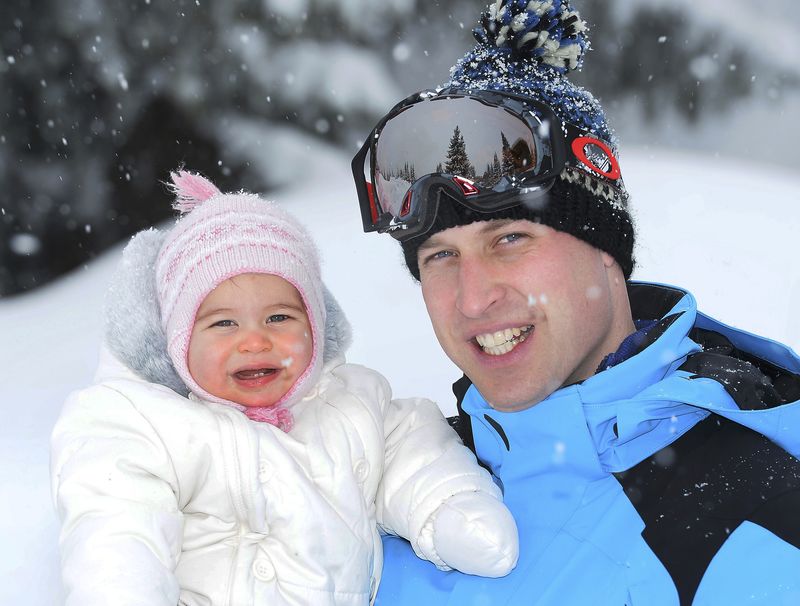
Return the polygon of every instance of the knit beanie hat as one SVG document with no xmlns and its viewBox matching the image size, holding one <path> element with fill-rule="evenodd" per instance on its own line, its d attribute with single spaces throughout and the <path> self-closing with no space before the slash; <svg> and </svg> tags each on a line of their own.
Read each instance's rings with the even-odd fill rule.
<svg viewBox="0 0 800 606">
<path fill-rule="evenodd" d="M 292 427 L 292 416 L 288 408 L 306 394 L 321 374 L 326 313 L 318 254 L 310 236 L 294 218 L 271 202 L 245 192 L 224 194 L 203 176 L 180 170 L 171 175 L 173 188 L 177 198 L 174 207 L 182 213 L 166 237 L 156 260 L 156 285 L 162 325 L 167 341 L 167 350 L 179 376 L 194 394 L 203 399 L 236 407 L 252 419 L 272 423 L 287 431 Z M 286 394 L 274 406 L 260 408 L 244 406 L 215 396 L 202 389 L 190 374 L 187 361 L 188 349 L 197 311 L 206 296 L 225 280 L 246 273 L 272 274 L 285 279 L 297 289 L 305 306 L 312 332 L 313 348 L 309 365 Z"/>
<path fill-rule="evenodd" d="M 451 80 L 441 86 L 474 91 L 485 90 L 507 92 L 529 96 L 550 106 L 558 117 L 580 127 L 606 142 L 614 155 L 618 157 L 616 140 L 599 103 L 588 91 L 571 83 L 566 76 L 569 71 L 579 68 L 589 43 L 586 37 L 587 26 L 567 0 L 496 0 L 481 14 L 479 25 L 473 32 L 478 44 L 461 58 L 451 70 Z M 589 171 L 566 167 L 547 193 L 508 209 L 490 213 L 475 212 L 456 202 L 449 203 L 443 196 L 435 220 L 429 232 L 401 243 L 406 263 L 413 276 L 419 281 L 417 250 L 424 241 L 438 231 L 474 222 L 495 219 L 525 219 L 545 224 L 570 234 L 611 255 L 619 264 L 626 278 L 630 278 L 633 268 L 634 227 L 628 208 L 628 196 L 624 189 L 618 193 L 607 187 Z"/>
</svg>

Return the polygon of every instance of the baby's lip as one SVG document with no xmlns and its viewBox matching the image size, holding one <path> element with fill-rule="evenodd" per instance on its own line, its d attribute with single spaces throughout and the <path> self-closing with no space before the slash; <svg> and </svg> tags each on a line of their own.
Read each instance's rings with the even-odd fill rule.
<svg viewBox="0 0 800 606">
<path fill-rule="evenodd" d="M 272 367 L 254 367 L 252 368 L 246 368 L 240 369 L 232 373 L 234 377 L 240 380 L 253 380 L 263 378 L 277 373 L 279 369 Z"/>
</svg>

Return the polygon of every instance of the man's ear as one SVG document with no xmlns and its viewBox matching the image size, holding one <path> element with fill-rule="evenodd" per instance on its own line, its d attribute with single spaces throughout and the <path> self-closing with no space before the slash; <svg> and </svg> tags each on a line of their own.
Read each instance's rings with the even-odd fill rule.
<svg viewBox="0 0 800 606">
<path fill-rule="evenodd" d="M 612 267 L 616 262 L 616 260 L 609 254 L 607 252 L 601 251 L 601 256 L 603 260 L 604 265 L 608 268 Z"/>
</svg>

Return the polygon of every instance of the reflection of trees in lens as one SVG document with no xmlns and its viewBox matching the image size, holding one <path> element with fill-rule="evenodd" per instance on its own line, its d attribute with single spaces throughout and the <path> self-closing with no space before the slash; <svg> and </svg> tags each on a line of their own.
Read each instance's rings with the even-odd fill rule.
<svg viewBox="0 0 800 606">
<path fill-rule="evenodd" d="M 515 164 L 511 147 L 504 133 L 501 131 L 501 140 L 502 172 L 505 175 L 512 175 L 515 171 Z"/>
<path fill-rule="evenodd" d="M 496 151 L 493 156 L 492 162 L 487 164 L 486 169 L 481 179 L 482 185 L 489 188 L 494 187 L 503 175 L 502 166 Z"/>
<path fill-rule="evenodd" d="M 464 138 L 458 126 L 456 126 L 450 141 L 445 164 L 443 172 L 469 179 L 475 179 L 475 168 L 470 162 L 466 149 Z"/>
<path fill-rule="evenodd" d="M 407 161 L 403 166 L 397 169 L 392 170 L 388 175 L 390 179 L 394 178 L 401 179 L 410 183 L 416 181 L 415 170 L 414 164 L 409 164 Z"/>
</svg>

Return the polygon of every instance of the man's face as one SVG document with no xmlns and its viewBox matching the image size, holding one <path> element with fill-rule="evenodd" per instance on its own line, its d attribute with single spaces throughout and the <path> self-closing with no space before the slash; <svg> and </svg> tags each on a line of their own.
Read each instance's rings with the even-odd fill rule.
<svg viewBox="0 0 800 606">
<path fill-rule="evenodd" d="M 605 355 L 616 350 L 622 340 L 633 329 L 629 309 L 626 316 L 614 302 L 614 292 L 619 293 L 624 284 L 621 271 L 609 255 L 568 234 L 525 220 L 494 220 L 446 229 L 431 236 L 418 251 L 423 296 L 437 337 L 446 354 L 471 380 L 493 408 L 509 411 L 524 409 L 539 402 L 561 386 L 582 380 L 592 375 Z"/>
</svg>

